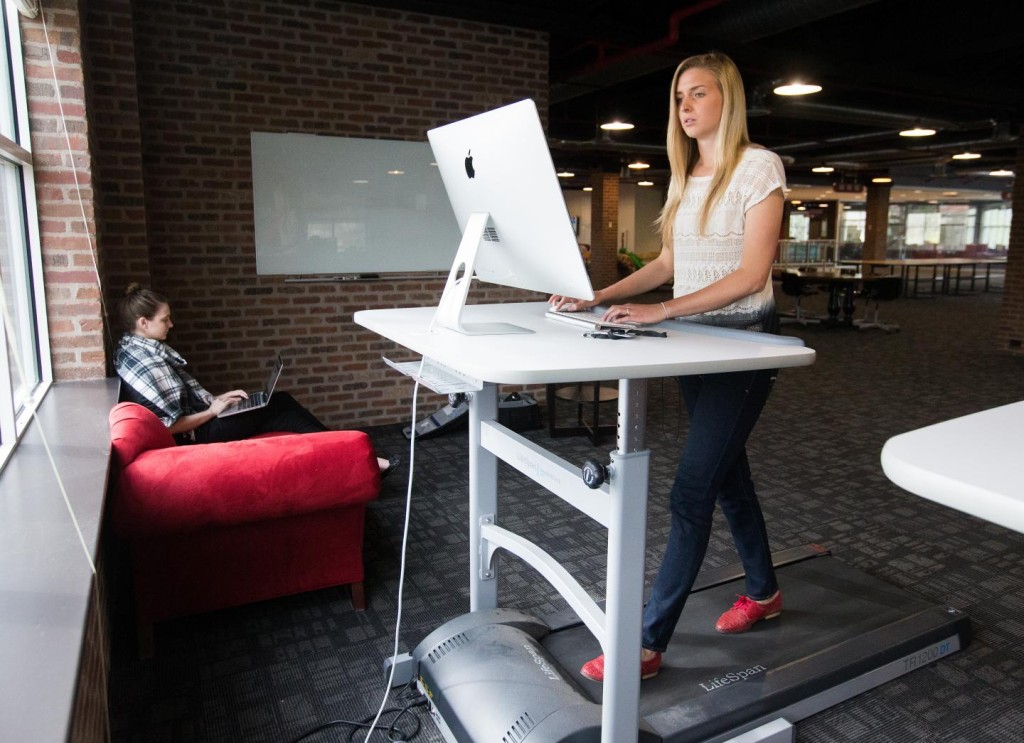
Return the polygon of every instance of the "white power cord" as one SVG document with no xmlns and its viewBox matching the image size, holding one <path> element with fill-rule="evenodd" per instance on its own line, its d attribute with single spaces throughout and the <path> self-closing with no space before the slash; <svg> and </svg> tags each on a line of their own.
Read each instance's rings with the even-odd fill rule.
<svg viewBox="0 0 1024 743">
<path fill-rule="evenodd" d="M 419 379 L 422 375 L 425 358 L 421 358 L 420 369 L 414 382 L 412 398 L 412 421 L 409 448 L 409 470 L 407 484 L 406 502 L 401 549 L 400 568 L 397 599 L 396 620 L 391 666 L 382 700 L 378 712 L 369 727 L 366 740 L 372 735 L 385 709 L 394 678 L 399 650 L 399 639 L 403 608 L 403 591 L 406 567 L 407 543 L 409 531 L 414 473 L 414 465 L 416 434 L 417 406 Z M 381 732 L 387 734 L 386 728 L 380 728 Z"/>
</svg>

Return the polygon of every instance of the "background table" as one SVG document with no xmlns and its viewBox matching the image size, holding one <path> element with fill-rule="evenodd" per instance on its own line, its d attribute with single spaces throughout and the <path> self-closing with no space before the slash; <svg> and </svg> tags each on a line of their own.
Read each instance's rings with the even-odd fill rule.
<svg viewBox="0 0 1024 743">
<path fill-rule="evenodd" d="M 1024 411 L 1024 402 L 1018 402 L 943 422 L 893 437 L 886 442 L 880 455 L 884 472 L 894 483 L 915 494 L 980 518 L 1024 533 Z"/>
</svg>

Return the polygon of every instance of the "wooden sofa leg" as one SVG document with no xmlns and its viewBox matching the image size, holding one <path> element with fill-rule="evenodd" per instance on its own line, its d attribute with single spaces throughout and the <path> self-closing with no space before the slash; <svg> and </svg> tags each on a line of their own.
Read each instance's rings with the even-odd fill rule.
<svg viewBox="0 0 1024 743">
<path fill-rule="evenodd" d="M 351 600 L 352 606 L 355 611 L 364 611 L 366 608 L 366 601 L 364 585 L 362 581 L 357 581 L 350 584 Z"/>
</svg>

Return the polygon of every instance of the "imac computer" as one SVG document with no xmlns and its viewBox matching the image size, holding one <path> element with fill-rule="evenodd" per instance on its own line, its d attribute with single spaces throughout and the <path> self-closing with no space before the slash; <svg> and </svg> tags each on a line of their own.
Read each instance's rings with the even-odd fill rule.
<svg viewBox="0 0 1024 743">
<path fill-rule="evenodd" d="M 472 279 L 540 292 L 590 299 L 594 296 L 534 102 L 527 99 L 428 131 L 428 138 L 457 221 L 463 235 L 435 316 L 435 324 L 467 335 L 531 332 L 515 325 L 499 323 L 464 323 L 461 317 Z"/>
</svg>

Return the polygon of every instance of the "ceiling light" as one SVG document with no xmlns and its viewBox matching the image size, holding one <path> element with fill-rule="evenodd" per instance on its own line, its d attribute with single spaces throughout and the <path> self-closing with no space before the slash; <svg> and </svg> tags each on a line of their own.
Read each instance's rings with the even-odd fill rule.
<svg viewBox="0 0 1024 743">
<path fill-rule="evenodd" d="M 988 173 L 989 176 L 1002 177 L 1014 177 L 1014 172 L 1009 170 L 1003 169 L 998 169 L 992 171 Z"/>
<path fill-rule="evenodd" d="M 812 172 L 817 173 L 830 173 L 834 171 L 834 167 L 822 165 L 812 168 Z"/>
<path fill-rule="evenodd" d="M 876 177 L 871 179 L 871 183 L 881 184 L 892 183 L 892 177 Z"/>
<path fill-rule="evenodd" d="M 796 205 L 798 205 L 802 203 L 802 201 L 800 200 L 793 200 L 792 199 L 791 204 Z"/>
<path fill-rule="evenodd" d="M 956 154 L 952 156 L 952 159 L 957 160 L 968 160 L 979 159 L 982 155 L 978 153 L 968 152 L 961 152 L 963 153 Z"/>
<path fill-rule="evenodd" d="M 557 177 L 562 178 L 571 178 L 575 176 L 575 172 L 565 171 L 561 171 L 556 173 Z"/>
<path fill-rule="evenodd" d="M 807 207 L 803 206 L 798 206 L 797 209 L 799 211 L 805 211 Z"/>
<path fill-rule="evenodd" d="M 626 131 L 634 129 L 634 125 L 632 123 L 621 121 L 616 119 L 608 122 L 602 123 L 600 126 L 601 129 L 607 131 Z"/>
<path fill-rule="evenodd" d="M 636 170 L 643 170 L 649 168 L 650 166 L 649 164 L 643 161 L 638 160 L 628 164 L 628 168 Z"/>
<path fill-rule="evenodd" d="M 941 193 L 944 196 L 957 196 L 959 192 L 955 191 L 945 191 Z"/>
<path fill-rule="evenodd" d="M 775 87 L 773 91 L 776 95 L 785 96 L 798 96 L 816 93 L 823 89 L 820 85 L 797 82 L 785 84 Z"/>
<path fill-rule="evenodd" d="M 922 137 L 931 136 L 936 134 L 936 130 L 932 129 L 916 126 L 912 128 L 900 131 L 899 135 L 903 137 Z"/>
<path fill-rule="evenodd" d="M 643 181 L 639 181 L 637 185 L 640 186 L 645 187 L 649 187 L 654 185 L 653 181 L 645 180 L 641 180 Z"/>
<path fill-rule="evenodd" d="M 387 174 L 392 175 L 404 175 L 406 171 L 398 169 L 397 169 L 387 170 Z"/>
<path fill-rule="evenodd" d="M 819 207 L 821 208 L 825 208 L 829 207 L 829 204 L 827 203 L 819 203 Z"/>
<path fill-rule="evenodd" d="M 593 187 L 589 186 L 585 186 L 582 190 L 585 192 L 591 192 L 593 191 Z"/>
</svg>

